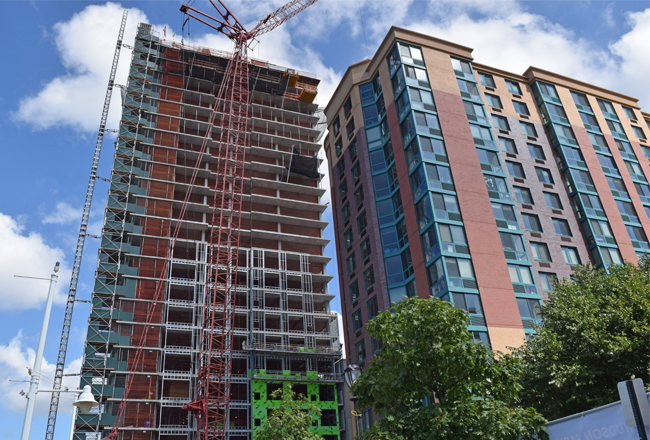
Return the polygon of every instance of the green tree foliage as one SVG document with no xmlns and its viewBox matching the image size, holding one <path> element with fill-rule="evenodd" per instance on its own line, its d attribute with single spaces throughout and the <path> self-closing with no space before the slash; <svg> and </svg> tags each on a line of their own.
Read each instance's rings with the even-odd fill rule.
<svg viewBox="0 0 650 440">
<path fill-rule="evenodd" d="M 275 390 L 272 394 L 273 399 L 283 398 L 278 406 L 273 408 L 271 415 L 267 417 L 266 423 L 260 428 L 255 431 L 255 440 L 323 440 L 321 436 L 309 430 L 313 423 L 314 419 L 319 419 L 321 415 L 321 410 L 310 402 L 304 395 L 294 393 L 290 385 L 285 385 L 284 389 Z"/>
<path fill-rule="evenodd" d="M 435 298 L 422 299 L 410 298 L 395 306 L 394 311 L 381 313 L 368 324 L 367 332 L 384 343 L 382 349 L 374 358 L 367 371 L 362 374 L 351 390 L 359 397 L 358 408 L 373 406 L 380 417 L 379 429 L 409 440 L 498 440 L 533 439 L 536 434 L 541 439 L 547 438 L 542 426 L 545 421 L 533 408 L 523 409 L 518 406 L 518 392 L 520 388 L 515 379 L 521 374 L 520 360 L 510 355 L 498 356 L 482 344 L 475 343 L 467 330 L 468 314 L 448 303 Z"/>
<path fill-rule="evenodd" d="M 650 382 L 650 258 L 645 258 L 638 267 L 628 263 L 610 268 L 610 273 L 590 267 L 580 267 L 574 275 L 574 280 L 559 282 L 542 309 L 544 324 L 527 344 L 518 351 L 524 365 L 523 374 L 520 382 L 523 388 L 520 394 L 524 403 L 536 407 L 549 421 L 619 400 L 617 382 L 637 377 L 642 378 L 647 387 Z"/>
</svg>

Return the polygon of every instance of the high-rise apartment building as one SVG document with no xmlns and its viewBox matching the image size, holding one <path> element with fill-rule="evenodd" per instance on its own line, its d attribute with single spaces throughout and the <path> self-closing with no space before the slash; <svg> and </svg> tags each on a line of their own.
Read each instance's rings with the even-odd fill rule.
<svg viewBox="0 0 650 440">
<path fill-rule="evenodd" d="M 234 209 L 233 201 L 218 192 L 222 190 L 218 155 L 219 123 L 215 122 L 199 167 L 195 166 L 230 55 L 213 49 L 183 46 L 161 39 L 150 25 L 140 24 L 136 36 L 111 177 L 82 368 L 81 386 L 90 385 L 100 405 L 92 414 L 76 416 L 74 440 L 100 440 L 112 429 L 122 398 L 127 404 L 117 438 L 127 440 L 191 440 L 196 432 L 196 419 L 184 406 L 195 400 L 202 339 L 224 330 L 205 326 L 206 298 L 211 292 L 215 268 L 210 262 L 210 230 L 233 226 L 214 223 L 214 211 Z M 216 381 L 229 379 L 230 407 L 225 437 L 232 440 L 250 440 L 276 404 L 270 393 L 288 383 L 323 411 L 312 429 L 328 440 L 339 439 L 344 426 L 341 370 L 337 315 L 331 311 L 326 264 L 323 214 L 321 175 L 313 171 L 320 151 L 317 106 L 314 102 L 319 80 L 310 74 L 250 59 L 250 132 L 245 157 L 237 265 L 233 278 L 234 322 L 232 345 L 225 345 L 233 364 L 229 378 L 209 378 Z M 180 221 L 180 229 L 173 250 L 171 236 Z M 142 338 L 144 327 L 149 327 L 146 340 Z M 163 294 L 154 302 L 157 287 Z M 297 161 L 303 165 L 301 175 L 296 168 Z M 196 172 L 195 186 L 188 185 Z M 123 396 L 131 379 L 130 393 Z"/>
<path fill-rule="evenodd" d="M 365 60 L 349 67 L 326 109 L 329 132 L 325 142 L 330 168 L 346 344 L 351 361 L 364 365 L 381 346 L 363 330 L 369 320 L 405 297 L 438 296 L 469 312 L 469 329 L 477 339 L 500 351 L 523 343 L 538 318 L 537 309 L 556 278 L 569 278 L 576 265 L 590 263 L 603 268 L 626 260 L 634 262 L 650 248 L 647 237 L 650 232 L 650 164 L 650 114 L 642 113 L 635 98 L 533 67 L 519 75 L 472 62 L 472 49 L 404 29 L 392 28 L 371 60 Z"/>
</svg>

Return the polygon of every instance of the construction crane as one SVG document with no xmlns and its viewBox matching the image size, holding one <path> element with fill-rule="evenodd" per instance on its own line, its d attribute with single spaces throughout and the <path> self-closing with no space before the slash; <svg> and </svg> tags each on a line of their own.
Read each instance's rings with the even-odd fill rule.
<svg viewBox="0 0 650 440">
<path fill-rule="evenodd" d="M 249 137 L 249 71 L 248 46 L 252 40 L 276 28 L 319 0 L 292 0 L 264 18 L 249 32 L 221 0 L 209 0 L 221 18 L 216 18 L 186 4 L 181 5 L 182 12 L 225 35 L 234 42 L 234 50 L 222 80 L 182 207 L 168 246 L 167 255 L 159 276 L 154 297 L 132 363 L 138 365 L 144 350 L 144 346 L 156 308 L 163 299 L 164 281 L 201 163 L 207 146 L 212 140 L 212 134 L 218 114 L 218 144 L 210 150 L 218 160 L 209 244 L 209 282 L 206 294 L 200 346 L 200 362 L 195 400 L 184 407 L 196 415 L 198 440 L 224 440 L 229 411 L 234 321 L 235 314 L 234 287 L 237 274 L 246 142 Z M 119 428 L 125 414 L 126 404 L 134 377 L 131 372 L 128 377 L 117 414 L 109 436 L 109 440 L 117 440 Z"/>
<path fill-rule="evenodd" d="M 87 232 L 91 207 L 99 162 L 105 133 L 109 131 L 106 126 L 120 53 L 123 45 L 123 37 L 127 21 L 128 11 L 124 10 L 117 40 L 101 117 L 100 125 L 96 142 L 88 185 L 82 214 L 82 218 L 77 242 L 65 312 L 62 332 L 53 385 L 54 390 L 61 389 L 74 306 L 76 299 L 76 293 L 86 236 L 91 236 Z M 60 393 L 55 391 L 52 395 L 48 415 L 45 440 L 53 439 L 60 397 Z"/>
</svg>

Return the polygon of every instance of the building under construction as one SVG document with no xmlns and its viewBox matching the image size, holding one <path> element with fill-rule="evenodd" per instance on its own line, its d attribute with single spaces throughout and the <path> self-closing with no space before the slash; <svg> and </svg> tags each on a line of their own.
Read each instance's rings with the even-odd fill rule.
<svg viewBox="0 0 650 440">
<path fill-rule="evenodd" d="M 190 440 L 196 436 L 197 419 L 190 407 L 197 399 L 202 341 L 230 331 L 232 338 L 224 342 L 230 370 L 227 376 L 209 380 L 223 381 L 229 400 L 224 439 L 237 440 L 251 439 L 277 401 L 271 399 L 272 391 L 289 383 L 323 411 L 312 429 L 328 440 L 340 439 L 344 430 L 341 350 L 336 313 L 331 312 L 326 265 L 323 212 L 327 207 L 319 201 L 326 191 L 316 167 L 320 148 L 317 105 L 313 103 L 319 81 L 316 76 L 249 59 L 250 108 L 238 221 L 215 224 L 215 212 L 237 209 L 231 204 L 214 205 L 223 177 L 216 152 L 220 127 L 210 121 L 231 54 L 204 48 L 183 46 L 161 39 L 149 24 L 138 25 L 117 142 L 99 254 L 82 369 L 81 386 L 90 385 L 100 405 L 92 414 L 76 416 L 74 440 L 97 440 L 107 436 L 115 424 L 119 440 Z M 211 235 L 226 228 L 238 238 L 231 280 L 234 318 L 221 329 L 207 327 L 205 317 L 223 313 L 208 301 L 218 270 L 210 261 Z M 200 150 L 208 132 L 204 155 Z"/>
</svg>

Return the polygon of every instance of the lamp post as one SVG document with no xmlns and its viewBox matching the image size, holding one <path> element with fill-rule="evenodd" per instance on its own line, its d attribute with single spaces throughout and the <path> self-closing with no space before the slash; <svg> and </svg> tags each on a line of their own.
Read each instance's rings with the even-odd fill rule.
<svg viewBox="0 0 650 440">
<path fill-rule="evenodd" d="M 345 381 L 349 388 L 354 384 L 363 372 L 361 367 L 357 364 L 349 364 L 343 371 Z M 358 435 L 360 431 L 359 426 L 359 416 L 356 410 L 356 402 L 358 399 L 353 393 L 350 399 L 354 406 L 353 415 L 355 419 L 355 426 L 357 434 Z"/>
<path fill-rule="evenodd" d="M 53 272 L 50 278 L 50 283 L 40 335 L 33 369 L 31 372 L 30 385 L 27 397 L 28 400 L 25 411 L 25 416 L 21 436 L 21 440 L 29 440 L 30 433 L 35 403 L 35 399 L 39 383 L 42 360 L 51 311 L 54 293 L 58 277 L 57 273 L 59 272 L 60 263 L 56 262 Z"/>
</svg>

